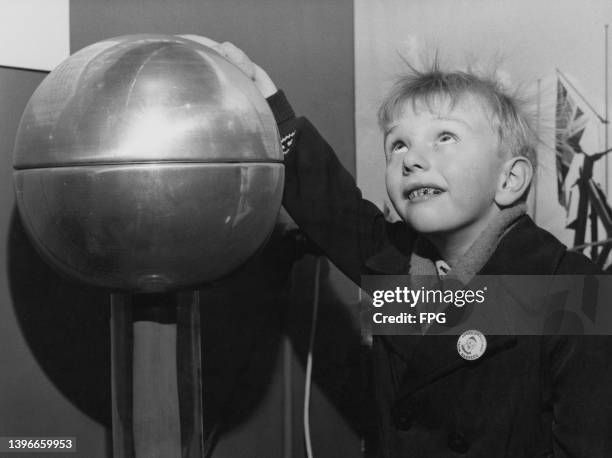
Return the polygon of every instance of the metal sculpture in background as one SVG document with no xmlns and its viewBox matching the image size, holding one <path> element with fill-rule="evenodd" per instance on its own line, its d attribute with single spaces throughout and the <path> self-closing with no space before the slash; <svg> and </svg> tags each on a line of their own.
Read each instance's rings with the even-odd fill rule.
<svg viewBox="0 0 612 458">
<path fill-rule="evenodd" d="M 181 37 L 158 35 L 137 35 L 108 39 L 85 48 L 64 61 L 42 82 L 27 105 L 18 130 L 14 153 L 14 180 L 19 212 L 31 239 L 43 257 L 60 272 L 76 280 L 112 290 L 113 427 L 115 457 L 201 457 L 204 452 L 201 417 L 199 307 L 196 286 L 220 278 L 240 266 L 262 246 L 272 230 L 281 202 L 284 171 L 276 124 L 265 101 L 248 77 L 210 48 Z"/>
<path fill-rule="evenodd" d="M 573 161 L 578 155 L 582 156 L 582 163 L 576 183 L 578 190 L 578 201 L 576 219 L 566 226 L 574 231 L 574 245 L 572 250 L 580 251 L 590 247 L 590 254 L 593 261 L 603 268 L 612 248 L 612 210 L 607 201 L 605 193 L 592 177 L 595 164 L 599 159 L 606 158 L 612 150 L 608 146 L 607 142 L 604 150 L 600 152 L 588 152 L 583 149 L 581 142 L 588 123 L 588 117 L 585 112 L 575 101 L 569 93 L 568 87 L 582 100 L 584 105 L 591 111 L 607 131 L 608 127 L 607 113 L 605 118 L 599 115 L 561 71 L 557 69 L 557 98 L 555 132 L 556 166 L 559 203 L 568 211 L 570 204 L 566 191 L 566 184 L 568 173 Z M 606 233 L 605 240 L 599 240 L 598 232 L 600 222 Z M 590 223 L 590 243 L 585 243 L 587 223 Z"/>
</svg>

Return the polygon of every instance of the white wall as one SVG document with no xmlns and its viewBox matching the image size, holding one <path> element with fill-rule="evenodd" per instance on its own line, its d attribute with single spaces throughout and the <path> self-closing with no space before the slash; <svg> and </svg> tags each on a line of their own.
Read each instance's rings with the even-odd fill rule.
<svg viewBox="0 0 612 458">
<path fill-rule="evenodd" d="M 69 0 L 0 0 L 0 66 L 14 67 L 50 71 L 70 54 L 69 44 Z"/>
</svg>

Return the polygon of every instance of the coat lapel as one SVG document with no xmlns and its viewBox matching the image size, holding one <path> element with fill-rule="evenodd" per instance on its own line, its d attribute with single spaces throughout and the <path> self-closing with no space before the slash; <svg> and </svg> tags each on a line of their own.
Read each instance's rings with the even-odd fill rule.
<svg viewBox="0 0 612 458">
<path fill-rule="evenodd" d="M 404 372 L 397 397 L 398 400 L 410 395 L 416 391 L 452 373 L 457 370 L 467 366 L 478 364 L 485 358 L 493 357 L 498 353 L 514 347 L 517 342 L 516 336 L 487 336 L 487 349 L 482 357 L 474 361 L 465 360 L 459 354 L 457 348 L 458 336 L 450 335 L 432 336 L 416 337 L 416 343 L 408 369 Z"/>
</svg>

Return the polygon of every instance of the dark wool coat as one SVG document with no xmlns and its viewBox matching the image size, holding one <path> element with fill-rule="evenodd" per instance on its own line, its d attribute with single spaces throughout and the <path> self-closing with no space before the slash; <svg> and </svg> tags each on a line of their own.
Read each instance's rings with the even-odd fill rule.
<svg viewBox="0 0 612 458">
<path fill-rule="evenodd" d="M 456 351 L 457 336 L 375 336 L 372 352 L 374 386 L 379 421 L 380 457 L 434 457 L 612 457 L 612 341 L 610 337 L 580 336 L 488 336 L 486 354 L 474 361 L 463 360 Z M 409 272 L 410 254 L 416 235 L 403 223 L 388 223 L 375 205 L 363 199 L 352 177 L 341 165 L 331 149 L 307 119 L 296 117 L 280 91 L 268 99 L 278 122 L 285 155 L 286 176 L 284 206 L 302 229 L 342 271 L 359 284 L 361 274 L 405 274 Z M 480 274 L 550 275 L 599 273 L 598 268 L 582 255 L 570 252 L 553 236 L 535 225 L 528 216 L 522 216 L 502 239 Z"/>
</svg>

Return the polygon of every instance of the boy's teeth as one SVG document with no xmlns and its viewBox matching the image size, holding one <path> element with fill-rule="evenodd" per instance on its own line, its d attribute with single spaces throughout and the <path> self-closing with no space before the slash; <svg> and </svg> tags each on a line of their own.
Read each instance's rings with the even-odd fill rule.
<svg viewBox="0 0 612 458">
<path fill-rule="evenodd" d="M 408 197 L 410 201 L 411 200 L 417 197 L 420 197 L 426 195 L 431 195 L 440 194 L 441 192 L 440 190 L 432 188 L 420 188 L 410 192 Z"/>
</svg>

